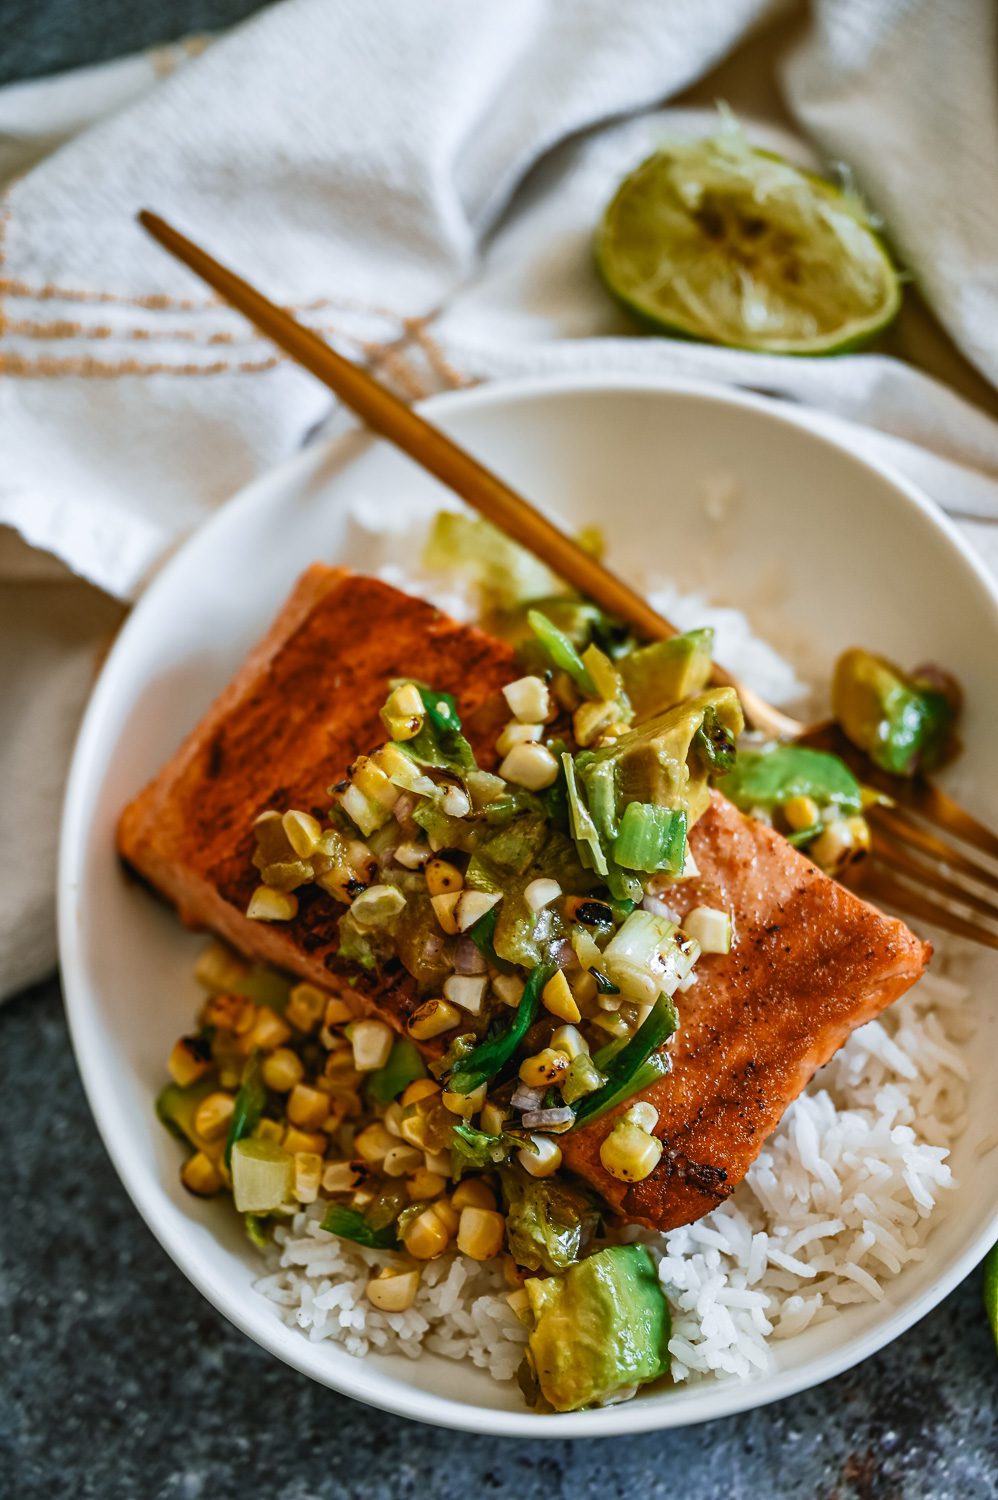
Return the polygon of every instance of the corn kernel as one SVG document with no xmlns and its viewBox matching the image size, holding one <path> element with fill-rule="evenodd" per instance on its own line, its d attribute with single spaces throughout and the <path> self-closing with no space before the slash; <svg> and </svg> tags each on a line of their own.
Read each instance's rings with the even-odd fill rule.
<svg viewBox="0 0 998 1500">
<path fill-rule="evenodd" d="M 213 1065 L 213 1061 L 209 1043 L 200 1037 L 182 1037 L 174 1045 L 168 1058 L 167 1067 L 171 1077 L 179 1086 L 186 1087 L 208 1073 Z"/>
<path fill-rule="evenodd" d="M 810 796 L 801 795 L 790 797 L 783 806 L 783 812 L 787 822 L 793 831 L 802 831 L 813 827 L 819 822 L 820 812 L 817 802 Z"/>
<path fill-rule="evenodd" d="M 488 1100 L 481 1111 L 480 1127 L 485 1133 L 493 1135 L 500 1135 L 503 1131 L 509 1117 L 510 1111 Z"/>
<path fill-rule="evenodd" d="M 260 921 L 290 921 L 298 914 L 298 898 L 290 891 L 286 892 L 277 890 L 265 885 L 260 885 L 254 891 L 247 906 L 246 915 L 248 919 Z"/>
<path fill-rule="evenodd" d="M 393 1272 L 385 1268 L 367 1283 L 366 1294 L 372 1305 L 384 1312 L 395 1313 L 407 1310 L 413 1303 L 418 1291 L 420 1276 L 418 1269 L 397 1273 Z"/>
<path fill-rule="evenodd" d="M 646 1179 L 654 1170 L 660 1161 L 663 1151 L 662 1142 L 633 1123 L 621 1121 L 613 1129 L 600 1146 L 600 1162 L 610 1175 L 623 1182 L 637 1182 Z"/>
<path fill-rule="evenodd" d="M 198 1151 L 184 1162 L 180 1170 L 181 1182 L 188 1191 L 200 1196 L 211 1196 L 222 1187 L 222 1177 L 217 1167 L 205 1152 Z"/>
<path fill-rule="evenodd" d="M 553 1175 L 561 1167 L 562 1153 L 560 1146 L 550 1136 L 533 1134 L 529 1138 L 533 1150 L 526 1147 L 517 1153 L 518 1162 L 528 1174 L 536 1178 L 545 1178 Z"/>
<path fill-rule="evenodd" d="M 371 1165 L 379 1165 L 384 1162 L 386 1156 L 398 1143 L 380 1122 L 374 1122 L 357 1133 L 354 1142 L 354 1148 L 363 1161 Z"/>
<path fill-rule="evenodd" d="M 518 1076 L 521 1082 L 531 1088 L 545 1088 L 558 1083 L 563 1077 L 569 1066 L 569 1059 L 566 1054 L 551 1048 L 545 1048 L 539 1053 L 526 1059 L 520 1064 Z"/>
<path fill-rule="evenodd" d="M 543 723 L 520 723 L 512 720 L 501 732 L 495 742 L 495 748 L 498 755 L 502 758 L 508 755 L 516 744 L 539 742 L 543 738 L 544 727 Z"/>
<path fill-rule="evenodd" d="M 394 1039 L 394 1032 L 386 1023 L 374 1019 L 355 1021 L 350 1034 L 355 1069 L 359 1072 L 370 1072 L 381 1068 L 387 1063 Z"/>
<path fill-rule="evenodd" d="M 647 1133 L 653 1132 L 659 1117 L 657 1109 L 648 1101 L 640 1100 L 627 1109 L 622 1117 L 623 1121 L 636 1126 Z"/>
<path fill-rule="evenodd" d="M 558 969 L 542 990 L 542 998 L 545 1008 L 559 1019 L 572 1025 L 581 1019 L 581 1014 L 563 970 Z"/>
<path fill-rule="evenodd" d="M 451 1195 L 450 1200 L 452 1207 L 458 1210 L 473 1207 L 484 1210 L 495 1211 L 497 1204 L 495 1193 L 484 1179 L 473 1177 L 462 1180 Z"/>
<path fill-rule="evenodd" d="M 257 1139 L 271 1141 L 276 1144 L 282 1144 L 286 1133 L 285 1127 L 280 1121 L 268 1118 L 262 1118 L 253 1131 L 253 1136 Z"/>
<path fill-rule="evenodd" d="M 483 999 L 488 982 L 487 976 L 451 974 L 444 982 L 443 993 L 446 1000 L 475 1015 L 480 1013 Z"/>
<path fill-rule="evenodd" d="M 253 1027 L 248 1036 L 248 1046 L 250 1050 L 257 1049 L 264 1052 L 270 1052 L 284 1045 L 292 1036 L 291 1030 L 282 1017 L 267 1006 L 260 1006 Z"/>
<path fill-rule="evenodd" d="M 457 907 L 462 895 L 460 891 L 431 896 L 431 903 L 438 922 L 443 931 L 449 935 L 456 935 L 459 931 L 456 913 Z"/>
<path fill-rule="evenodd" d="M 395 688 L 390 695 L 381 714 L 383 720 L 393 740 L 404 741 L 411 739 L 421 731 L 425 716 L 425 709 L 421 695 L 417 687 L 411 683 L 404 683 Z"/>
<path fill-rule="evenodd" d="M 223 1031 L 230 1031 L 237 1035 L 245 1034 L 251 1029 L 255 1021 L 257 1008 L 251 999 L 245 995 L 225 993 L 211 995 L 202 1012 L 204 1023 Z"/>
<path fill-rule="evenodd" d="M 596 700 L 582 703 L 573 715 L 573 732 L 578 745 L 585 747 L 592 745 L 596 739 L 603 735 L 619 717 L 618 705 L 614 702 Z"/>
<path fill-rule="evenodd" d="M 471 802 L 463 787 L 456 784 L 448 785 L 442 801 L 442 810 L 448 817 L 457 818 L 465 818 L 471 811 Z"/>
<path fill-rule="evenodd" d="M 502 691 L 510 710 L 519 721 L 524 723 L 545 722 L 550 714 L 550 697 L 547 685 L 542 678 L 535 675 L 529 675 L 508 684 Z"/>
<path fill-rule="evenodd" d="M 501 896 L 474 890 L 465 890 L 460 895 L 454 911 L 454 915 L 458 932 L 467 932 L 489 911 L 501 900 Z"/>
<path fill-rule="evenodd" d="M 351 1191 L 361 1183 L 366 1175 L 365 1169 L 350 1161 L 337 1161 L 326 1164 L 322 1177 L 322 1187 L 325 1192 L 333 1194 Z"/>
<path fill-rule="evenodd" d="M 428 890 L 431 896 L 440 896 L 461 891 L 464 885 L 464 877 L 457 867 L 445 860 L 435 857 L 429 860 L 425 867 L 424 873 Z"/>
<path fill-rule="evenodd" d="M 533 791 L 540 791 L 552 785 L 557 779 L 560 768 L 558 761 L 551 751 L 541 744 L 531 743 L 522 743 L 513 746 L 500 765 L 499 774 L 503 779 Z"/>
<path fill-rule="evenodd" d="M 410 1083 L 403 1092 L 399 1101 L 403 1108 L 407 1108 L 422 1099 L 428 1098 L 442 1090 L 440 1084 L 429 1078 L 420 1078 Z"/>
<path fill-rule="evenodd" d="M 538 911 L 560 897 L 562 893 L 559 883 L 551 878 L 542 877 L 529 882 L 523 893 L 524 899 L 531 911 Z"/>
<path fill-rule="evenodd" d="M 292 988 L 285 1011 L 285 1019 L 302 1032 L 309 1033 L 316 1027 L 324 1012 L 328 997 L 323 991 L 308 983 L 301 983 Z"/>
<path fill-rule="evenodd" d="M 514 974 L 494 976 L 492 980 L 492 989 L 502 1003 L 512 1008 L 518 1006 L 524 990 L 524 983 Z"/>
<path fill-rule="evenodd" d="M 199 955 L 194 968 L 194 977 L 198 984 L 210 991 L 224 993 L 236 990 L 249 972 L 249 966 L 226 946 L 220 942 L 212 941 Z"/>
<path fill-rule="evenodd" d="M 301 859 L 307 859 L 317 851 L 322 832 L 320 824 L 311 814 L 298 810 L 291 810 L 283 814 L 282 821 L 283 832 L 296 855 Z"/>
<path fill-rule="evenodd" d="M 466 1094 L 444 1090 L 441 1095 L 441 1101 L 445 1108 L 452 1113 L 468 1120 L 474 1115 L 479 1112 L 485 1102 L 487 1085 L 483 1083 L 477 1088 Z"/>
<path fill-rule="evenodd" d="M 454 1208 L 446 1198 L 442 1198 L 433 1204 L 434 1210 L 451 1235 L 457 1232 L 460 1216 L 459 1211 Z"/>
<path fill-rule="evenodd" d="M 442 1175 L 430 1171 L 421 1164 L 408 1178 L 406 1184 L 406 1190 L 411 1202 L 428 1201 L 440 1196 L 446 1190 L 448 1179 Z"/>
<path fill-rule="evenodd" d="M 421 1150 L 401 1142 L 396 1142 L 386 1153 L 382 1163 L 382 1169 L 388 1177 L 401 1177 L 410 1175 L 421 1167 L 423 1162 L 423 1154 Z"/>
<path fill-rule="evenodd" d="M 553 1048 L 566 1054 L 571 1061 L 583 1053 L 588 1054 L 590 1049 L 582 1033 L 573 1025 L 563 1025 L 555 1030 L 551 1037 L 551 1044 Z"/>
<path fill-rule="evenodd" d="M 234 1100 L 233 1095 L 219 1091 L 207 1095 L 199 1104 L 194 1116 L 194 1129 L 198 1136 L 207 1141 L 215 1140 L 227 1134 L 234 1110 Z"/>
<path fill-rule="evenodd" d="M 261 1075 L 267 1087 L 279 1093 L 287 1093 L 303 1080 L 305 1070 L 300 1058 L 292 1049 L 281 1047 L 263 1059 L 261 1066 Z"/>
<path fill-rule="evenodd" d="M 437 1212 L 437 1203 L 429 1205 L 407 1225 L 402 1237 L 404 1246 L 410 1255 L 419 1260 L 428 1260 L 437 1257 L 447 1249 L 453 1231 L 449 1229 Z"/>
<path fill-rule="evenodd" d="M 292 1087 L 287 1101 L 286 1110 L 287 1116 L 292 1124 L 305 1129 L 315 1129 L 321 1126 L 329 1112 L 329 1100 L 326 1094 L 306 1084 L 298 1083 Z"/>
<path fill-rule="evenodd" d="M 414 1040 L 424 1041 L 437 1036 L 456 1027 L 462 1017 L 459 1010 L 448 1002 L 441 999 L 432 999 L 423 1003 L 414 1011 L 407 1024 L 407 1032 Z"/>
<path fill-rule="evenodd" d="M 399 1130 L 402 1140 L 422 1151 L 426 1150 L 427 1134 L 426 1120 L 421 1114 L 413 1113 L 403 1118 L 400 1123 Z"/>
<path fill-rule="evenodd" d="M 323 1164 L 322 1155 L 314 1152 L 299 1152 L 294 1155 L 294 1196 L 299 1202 L 306 1204 L 314 1202 L 317 1196 L 322 1174 Z"/>
<path fill-rule="evenodd" d="M 349 1000 L 341 996 L 332 996 L 326 1002 L 324 1013 L 324 1023 L 326 1027 L 333 1028 L 349 1023 L 358 1013 Z"/>
<path fill-rule="evenodd" d="M 502 1214 L 496 1211 L 469 1206 L 462 1209 L 457 1234 L 457 1244 L 460 1251 L 476 1261 L 490 1260 L 501 1252 L 505 1239 L 505 1220 Z"/>
</svg>

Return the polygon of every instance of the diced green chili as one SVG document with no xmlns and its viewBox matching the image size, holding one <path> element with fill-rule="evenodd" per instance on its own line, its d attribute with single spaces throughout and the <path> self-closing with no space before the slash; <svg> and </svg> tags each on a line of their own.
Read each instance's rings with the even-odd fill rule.
<svg viewBox="0 0 998 1500">
<path fill-rule="evenodd" d="M 261 1076 L 259 1053 L 254 1050 L 245 1065 L 239 1090 L 236 1095 L 232 1117 L 224 1151 L 225 1166 L 230 1168 L 233 1145 L 238 1141 L 251 1135 L 259 1123 L 267 1101 L 267 1091 Z"/>
<path fill-rule="evenodd" d="M 678 1014 L 671 999 L 663 994 L 656 1001 L 650 1013 L 631 1039 L 616 1051 L 603 1068 L 607 1081 L 601 1089 L 580 1101 L 573 1128 L 590 1121 L 643 1086 L 637 1080 L 640 1071 L 678 1027 Z"/>
<path fill-rule="evenodd" d="M 514 1055 L 520 1043 L 536 1017 L 542 990 L 555 971 L 554 964 L 539 964 L 532 971 L 527 981 L 515 1014 L 510 1023 L 470 1052 L 460 1062 L 448 1081 L 448 1087 L 452 1092 L 467 1094 L 496 1077 Z"/>
<path fill-rule="evenodd" d="M 394 1224 L 378 1229 L 372 1228 L 360 1212 L 334 1203 L 329 1208 L 321 1224 L 322 1229 L 339 1237 L 353 1241 L 368 1248 L 381 1249 L 395 1249 L 398 1245 Z"/>
<path fill-rule="evenodd" d="M 540 611 L 531 608 L 527 615 L 527 621 L 552 666 L 566 672 L 582 693 L 588 697 L 597 697 L 596 689 L 589 671 L 569 637 Z"/>
</svg>

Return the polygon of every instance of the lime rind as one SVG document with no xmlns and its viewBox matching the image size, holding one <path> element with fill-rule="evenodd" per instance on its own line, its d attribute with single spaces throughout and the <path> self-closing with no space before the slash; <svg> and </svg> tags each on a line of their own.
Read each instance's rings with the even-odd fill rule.
<svg viewBox="0 0 998 1500">
<path fill-rule="evenodd" d="M 625 178 L 603 216 L 596 238 L 596 263 L 609 290 L 645 324 L 672 334 L 758 352 L 809 355 L 843 352 L 869 341 L 895 317 L 901 302 L 901 280 L 857 196 L 798 168 L 774 154 L 752 148 L 739 129 L 730 128 L 709 139 L 667 144 Z"/>
<path fill-rule="evenodd" d="M 996 1244 L 989 1253 L 984 1263 L 983 1299 L 992 1335 L 998 1349 L 998 1244 Z"/>
</svg>

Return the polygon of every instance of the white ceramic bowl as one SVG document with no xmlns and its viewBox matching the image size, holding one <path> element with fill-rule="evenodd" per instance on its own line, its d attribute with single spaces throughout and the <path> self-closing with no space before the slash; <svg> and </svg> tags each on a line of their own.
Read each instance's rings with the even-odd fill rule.
<svg viewBox="0 0 998 1500">
<path fill-rule="evenodd" d="M 178 1185 L 178 1147 L 157 1124 L 152 1108 L 172 1040 L 188 1026 L 197 998 L 189 970 L 202 940 L 184 932 L 169 911 L 124 878 L 113 853 L 113 830 L 120 807 L 155 771 L 229 678 L 303 567 L 316 558 L 365 564 L 347 551 L 346 502 L 353 497 L 435 492 L 435 484 L 388 446 L 357 436 L 312 450 L 250 487 L 193 537 L 156 579 L 128 621 L 101 675 L 80 733 L 65 806 L 60 873 L 60 951 L 72 1034 L 90 1104 L 118 1173 L 148 1225 L 184 1273 L 232 1322 L 285 1361 L 321 1382 L 389 1411 L 456 1428 L 530 1436 L 606 1435 L 696 1422 L 766 1403 L 825 1379 L 875 1351 L 925 1313 L 966 1274 L 998 1235 L 998 1150 L 976 1160 L 972 1146 L 993 1129 L 994 1067 L 998 1026 L 992 967 L 977 1046 L 967 1050 L 972 1076 L 972 1122 L 953 1159 L 960 1186 L 929 1243 L 929 1255 L 890 1283 L 883 1303 L 860 1306 L 776 1348 L 776 1370 L 751 1382 L 715 1382 L 645 1396 L 620 1406 L 577 1414 L 537 1416 L 524 1411 L 517 1389 L 494 1384 L 483 1372 L 435 1357 L 354 1359 L 333 1343 L 312 1343 L 280 1321 L 273 1305 L 251 1290 L 258 1267 L 236 1219 L 223 1203 L 194 1200 Z M 791 652 L 803 640 L 830 665 L 843 645 L 863 643 L 911 664 L 931 657 L 954 668 L 966 688 L 965 753 L 952 785 L 993 821 L 998 817 L 996 790 L 998 611 L 994 589 L 946 520 L 908 484 L 867 464 L 815 431 L 806 417 L 753 398 L 690 383 L 585 379 L 508 383 L 431 399 L 425 411 L 517 486 L 574 525 L 597 520 L 608 531 L 617 568 L 650 566 L 747 611 L 763 634 L 782 618 L 795 624 L 776 644 Z M 710 522 L 703 504 L 703 485 L 721 474 L 735 479 L 737 500 L 723 526 Z"/>
</svg>

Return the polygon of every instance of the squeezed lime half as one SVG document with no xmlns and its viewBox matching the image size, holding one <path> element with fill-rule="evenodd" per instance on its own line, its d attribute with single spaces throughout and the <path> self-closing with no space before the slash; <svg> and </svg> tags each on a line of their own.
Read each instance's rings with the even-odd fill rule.
<svg viewBox="0 0 998 1500">
<path fill-rule="evenodd" d="M 638 317 L 661 331 L 757 352 L 812 355 L 842 352 L 867 342 L 896 316 L 901 303 L 900 277 L 856 196 L 767 152 L 752 148 L 739 129 L 732 127 L 711 138 L 667 144 L 624 179 L 605 212 L 596 236 L 596 263 L 609 290 Z"/>
</svg>

